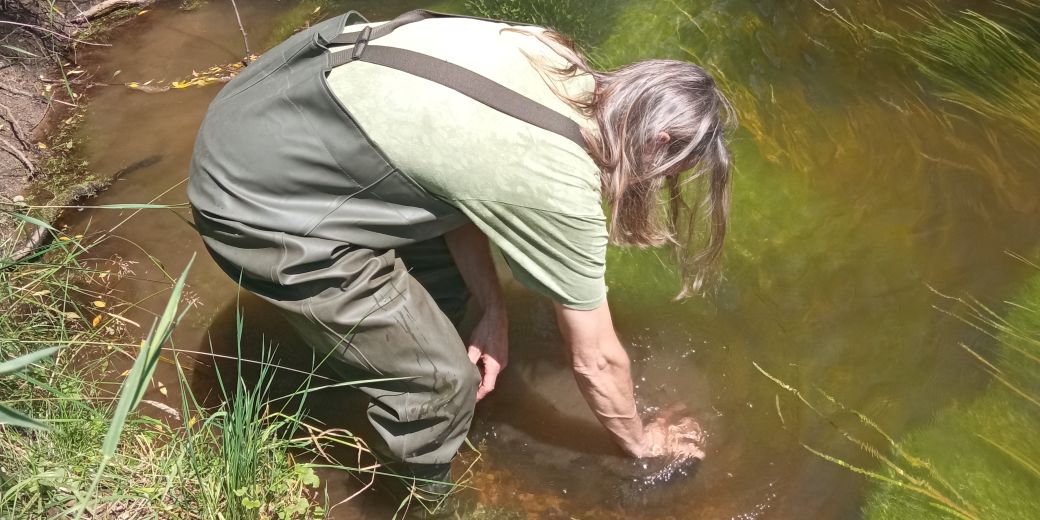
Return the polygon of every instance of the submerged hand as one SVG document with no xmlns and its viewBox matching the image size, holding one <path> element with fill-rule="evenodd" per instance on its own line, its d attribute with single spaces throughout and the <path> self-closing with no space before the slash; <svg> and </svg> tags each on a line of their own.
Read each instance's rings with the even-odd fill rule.
<svg viewBox="0 0 1040 520">
<path fill-rule="evenodd" d="M 481 380 L 477 394 L 477 401 L 481 400 L 494 389 L 499 373 L 506 367 L 508 360 L 508 329 L 506 315 L 504 310 L 486 310 L 474 328 L 470 338 L 468 349 L 468 356 L 471 362 L 477 366 L 481 376 Z"/>
<path fill-rule="evenodd" d="M 703 459 L 705 455 L 703 451 L 705 437 L 698 423 L 691 417 L 675 418 L 674 413 L 667 412 L 645 424 L 644 430 L 644 446 L 642 457 L 669 457 L 676 460 Z"/>
</svg>

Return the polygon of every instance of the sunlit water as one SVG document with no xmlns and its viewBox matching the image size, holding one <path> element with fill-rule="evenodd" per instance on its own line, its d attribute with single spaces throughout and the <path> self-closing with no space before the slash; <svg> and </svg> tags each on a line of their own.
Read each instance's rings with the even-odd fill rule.
<svg viewBox="0 0 1040 520">
<path fill-rule="evenodd" d="M 511 286 L 511 364 L 494 394 L 479 406 L 474 436 L 484 455 L 472 470 L 482 503 L 535 517 L 758 518 L 857 518 L 867 486 L 862 478 L 810 454 L 800 442 L 858 464 L 874 464 L 837 435 L 833 425 L 853 426 L 850 414 L 819 418 L 754 368 L 753 363 L 809 394 L 819 388 L 876 420 L 893 436 L 925 423 L 942 406 L 977 394 L 985 380 L 957 343 L 983 341 L 969 329 L 934 308 L 950 306 L 940 294 L 971 295 L 991 303 L 1013 292 L 1024 271 L 1004 251 L 1036 251 L 1040 177 L 1034 175 L 1037 149 L 1023 147 L 1010 130 L 925 95 L 913 69 L 873 42 L 863 40 L 814 2 L 570 2 L 595 8 L 581 13 L 599 60 L 610 65 L 654 56 L 702 61 L 726 72 L 724 82 L 744 121 L 733 142 L 737 168 L 724 280 L 717 294 L 680 303 L 671 302 L 675 283 L 654 252 L 612 251 L 607 278 L 617 327 L 633 358 L 638 397 L 645 408 L 684 404 L 709 433 L 706 459 L 700 466 L 654 486 L 631 487 L 631 471 L 585 407 L 563 361 L 549 303 Z M 94 252 L 133 261 L 135 276 L 118 282 L 116 296 L 142 305 L 125 315 L 145 325 L 164 302 L 165 270 L 175 276 L 198 253 L 188 284 L 199 306 L 186 317 L 175 338 L 176 348 L 233 354 L 236 287 L 209 259 L 193 230 L 172 211 L 149 210 L 126 220 L 132 211 L 88 210 L 69 215 L 66 223 L 78 230 L 119 230 Z M 122 176 L 96 203 L 184 203 L 184 183 L 195 131 L 219 85 L 147 94 L 112 85 L 92 92 L 84 134 L 90 168 L 107 176 L 147 157 L 161 160 Z M 118 31 L 114 46 L 91 55 L 89 70 L 100 82 L 170 80 L 242 58 L 242 39 L 226 2 L 212 2 L 188 13 L 166 1 Z M 267 308 L 243 296 L 251 353 L 262 339 L 279 341 L 281 354 L 307 361 L 306 351 Z M 239 2 L 254 51 L 273 45 L 293 3 L 272 1 Z M 356 415 L 339 394 L 312 399 L 324 420 L 355 425 Z M 386 19 L 424 2 L 351 2 L 371 19 Z M 333 510 L 338 519 L 386 514 L 377 497 L 364 498 Z M 898 5 L 860 7 L 858 22 L 909 21 Z M 197 393 L 212 392 L 212 363 L 202 360 L 191 373 Z M 357 484 L 336 481 L 332 497 L 345 497 Z M 175 373 L 164 364 L 157 377 L 171 385 Z M 297 8 L 297 13 L 310 13 L 317 3 Z"/>
</svg>

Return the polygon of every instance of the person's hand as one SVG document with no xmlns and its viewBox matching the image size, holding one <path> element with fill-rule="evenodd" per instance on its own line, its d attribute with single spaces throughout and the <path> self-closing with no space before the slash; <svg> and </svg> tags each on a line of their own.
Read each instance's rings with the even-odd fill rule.
<svg viewBox="0 0 1040 520">
<path fill-rule="evenodd" d="M 479 402 L 494 389 L 499 373 L 506 367 L 508 360 L 508 328 L 505 309 L 485 309 L 484 313 L 472 331 L 468 348 L 468 356 L 471 362 L 477 366 L 481 376 L 481 381 L 476 395 Z"/>
<path fill-rule="evenodd" d="M 703 459 L 705 455 L 703 451 L 705 437 L 698 423 L 691 416 L 678 417 L 679 413 L 675 410 L 668 410 L 645 424 L 642 457 L 668 457 L 676 460 Z"/>
</svg>

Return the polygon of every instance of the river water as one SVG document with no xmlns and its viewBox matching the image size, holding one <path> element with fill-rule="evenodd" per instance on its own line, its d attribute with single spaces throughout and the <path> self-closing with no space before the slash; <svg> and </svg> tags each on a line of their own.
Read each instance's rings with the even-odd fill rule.
<svg viewBox="0 0 1040 520">
<path fill-rule="evenodd" d="M 1036 252 L 1040 177 L 1034 176 L 1038 151 L 1011 128 L 930 96 L 918 72 L 888 48 L 850 25 L 918 24 L 903 8 L 925 2 L 866 2 L 838 19 L 823 2 L 616 1 L 608 2 L 558 2 L 574 15 L 559 24 L 572 24 L 606 65 L 659 56 L 697 61 L 718 72 L 743 121 L 733 140 L 737 168 L 724 280 L 716 294 L 679 303 L 671 301 L 675 283 L 656 253 L 615 250 L 609 256 L 608 283 L 618 331 L 632 355 L 640 405 L 650 408 L 682 403 L 709 433 L 706 460 L 691 473 L 645 489 L 627 487 L 622 462 L 582 402 L 561 356 L 550 304 L 509 284 L 512 362 L 494 394 L 479 405 L 473 438 L 482 449 L 471 478 L 482 503 L 515 518 L 857 518 L 869 482 L 808 452 L 800 443 L 871 468 L 875 463 L 840 437 L 835 428 L 856 428 L 852 413 L 817 416 L 756 369 L 754 364 L 811 395 L 819 389 L 871 417 L 894 437 L 926 423 L 942 406 L 977 395 L 986 380 L 958 344 L 985 340 L 940 310 L 951 306 L 946 294 L 997 302 L 1012 292 L 1025 272 L 1005 251 Z M 126 82 L 168 81 L 241 59 L 244 52 L 234 15 L 226 2 L 209 2 L 193 11 L 180 11 L 175 2 L 162 2 L 116 32 L 115 46 L 88 55 L 88 73 L 118 86 L 98 87 L 91 95 L 84 127 L 86 158 L 93 170 L 107 176 L 131 166 L 95 203 L 185 203 L 184 183 L 195 131 L 219 85 L 148 94 L 117 85 Z M 197 305 L 174 335 L 177 349 L 234 353 L 233 324 L 238 295 L 235 286 L 209 259 L 181 210 L 116 211 L 87 209 L 65 217 L 75 232 L 117 230 L 93 251 L 99 256 L 116 255 L 132 265 L 134 275 L 117 282 L 114 296 L 139 305 L 124 314 L 143 324 L 163 306 L 168 280 L 197 252 L 188 290 Z M 239 4 L 254 52 L 271 46 L 310 17 L 318 20 L 341 11 L 345 3 L 258 0 Z M 306 351 L 271 310 L 243 295 L 248 346 L 274 340 L 285 359 L 307 360 Z M 330 425 L 356 423 L 356 409 L 339 393 L 313 397 L 311 404 Z M 430 3 L 357 1 L 348 4 L 375 21 Z M 334 518 L 378 517 L 388 512 L 378 498 L 366 495 L 333 511 Z M 212 394 L 212 364 L 202 355 L 189 374 L 198 395 Z M 356 483 L 337 480 L 329 487 L 334 500 L 357 488 Z M 165 363 L 156 376 L 169 386 L 176 377 Z M 983 6 L 986 2 L 955 2 L 943 6 Z"/>
</svg>

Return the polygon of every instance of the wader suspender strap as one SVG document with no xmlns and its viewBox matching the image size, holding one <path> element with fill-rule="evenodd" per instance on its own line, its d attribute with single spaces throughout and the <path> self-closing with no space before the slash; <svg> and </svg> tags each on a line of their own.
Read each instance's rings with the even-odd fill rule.
<svg viewBox="0 0 1040 520">
<path fill-rule="evenodd" d="M 520 120 L 565 137 L 586 150 L 586 143 L 577 123 L 563 115 L 488 78 L 458 65 L 424 54 L 396 47 L 369 45 L 370 41 L 381 37 L 406 24 L 430 18 L 455 16 L 421 10 L 408 12 L 387 23 L 374 28 L 368 26 L 359 32 L 340 34 L 329 40 L 329 45 L 354 45 L 353 50 L 329 54 L 329 69 L 354 61 L 363 61 L 399 70 L 444 85 L 494 109 Z"/>
</svg>

